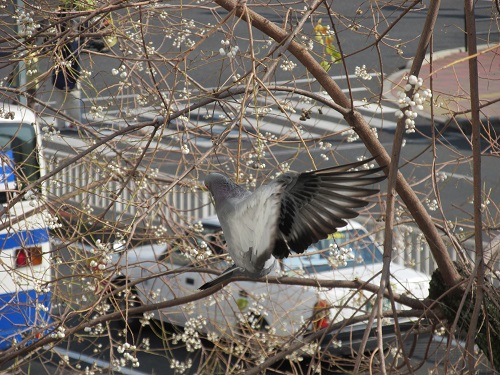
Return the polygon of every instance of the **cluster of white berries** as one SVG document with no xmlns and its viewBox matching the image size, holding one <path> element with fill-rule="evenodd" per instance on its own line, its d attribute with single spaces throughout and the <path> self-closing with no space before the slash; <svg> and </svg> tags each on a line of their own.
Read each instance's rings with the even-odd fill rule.
<svg viewBox="0 0 500 375">
<path fill-rule="evenodd" d="M 273 41 L 273 39 L 268 39 L 264 41 L 262 45 L 262 49 L 267 49 L 272 45 Z"/>
<path fill-rule="evenodd" d="M 445 327 L 443 326 L 440 327 L 436 329 L 435 329 L 434 333 L 438 336 L 444 336 L 447 332 Z"/>
<path fill-rule="evenodd" d="M 319 143 L 318 141 L 318 146 L 320 149 L 321 150 L 327 150 L 331 149 L 332 145 L 330 142 L 326 142 L 326 143 L 322 141 L 320 141 Z"/>
<path fill-rule="evenodd" d="M 201 315 L 197 318 L 191 318 L 187 321 L 182 334 L 174 334 L 172 343 L 175 345 L 181 341 L 185 343 L 187 352 L 192 352 L 201 348 L 202 346 L 201 340 L 198 331 L 200 330 L 207 324 L 205 319 Z"/>
<path fill-rule="evenodd" d="M 33 58 L 28 58 L 26 59 L 26 63 L 27 67 L 32 67 L 26 70 L 26 74 L 28 77 L 32 76 L 36 76 L 38 72 L 37 65 L 39 60 L 38 57 L 31 57 Z"/>
<path fill-rule="evenodd" d="M 148 55 L 152 55 L 156 53 L 156 47 L 154 46 L 152 41 L 150 41 L 146 46 L 146 53 L 147 51 Z"/>
<path fill-rule="evenodd" d="M 299 103 L 310 104 L 312 103 L 312 99 L 309 97 L 303 95 L 299 95 Z M 321 92 L 322 95 L 328 95 L 325 91 Z"/>
<path fill-rule="evenodd" d="M 185 47 L 190 48 L 196 43 L 189 37 L 196 34 L 196 26 L 194 20 L 182 19 L 180 27 L 180 31 L 178 31 L 177 36 L 174 38 L 173 45 L 176 48 L 181 48 L 182 45 L 187 46 Z"/>
<path fill-rule="evenodd" d="M 273 111 L 273 109 L 269 107 L 256 107 L 253 109 L 253 113 L 256 117 L 260 117 L 261 118 L 265 116 Z"/>
<path fill-rule="evenodd" d="M 448 175 L 444 172 L 438 172 L 437 171 L 436 176 L 437 181 L 441 182 L 445 181 L 448 177 Z"/>
<path fill-rule="evenodd" d="M 98 106 L 92 105 L 94 106 L 91 106 L 89 113 L 91 115 L 93 119 L 104 118 L 105 116 L 105 114 L 104 114 L 107 109 L 107 107 L 102 106 Z"/>
<path fill-rule="evenodd" d="M 271 132 L 266 131 L 264 135 L 265 139 L 264 142 L 271 141 L 277 141 L 277 139 L 278 139 L 276 135 L 271 133 Z M 294 113 L 294 111 L 291 112 Z"/>
<path fill-rule="evenodd" d="M 44 305 L 45 304 L 39 303 L 38 303 L 35 308 L 38 311 L 43 312 L 47 312 L 49 311 L 49 307 Z"/>
<path fill-rule="evenodd" d="M 430 211 L 435 211 L 439 208 L 438 203 L 436 199 L 430 200 L 431 199 L 426 199 L 425 201 Z"/>
<path fill-rule="evenodd" d="M 314 47 L 314 40 L 304 35 L 302 35 L 301 38 L 303 45 L 306 49 L 307 50 L 312 51 Z"/>
<path fill-rule="evenodd" d="M 181 362 L 177 359 L 173 359 L 170 363 L 170 368 L 174 370 L 175 374 L 183 374 L 192 367 L 192 359 L 189 359 L 185 362 Z"/>
<path fill-rule="evenodd" d="M 286 355 L 286 359 L 291 362 L 296 362 L 296 363 L 304 361 L 303 360 L 303 356 L 301 356 L 299 351 L 295 351 L 290 354 Z"/>
<path fill-rule="evenodd" d="M 43 140 L 47 141 L 51 141 L 52 140 L 56 137 L 60 135 L 60 131 L 52 124 L 51 126 L 45 126 L 42 128 L 43 136 Z"/>
<path fill-rule="evenodd" d="M 328 262 L 332 268 L 345 267 L 348 261 L 354 259 L 352 249 L 347 247 L 343 247 L 339 248 L 335 242 L 329 245 L 330 250 L 329 253 Z"/>
<path fill-rule="evenodd" d="M 118 164 L 115 160 L 112 160 L 108 165 L 110 172 L 116 176 L 120 176 L 118 177 L 124 176 L 126 172 L 125 171 L 122 167 L 122 166 Z"/>
<path fill-rule="evenodd" d="M 233 75 L 231 77 L 233 81 L 233 82 L 237 82 L 239 79 L 240 81 L 241 75 L 237 73 L 233 73 Z"/>
<path fill-rule="evenodd" d="M 51 333 L 50 337 L 53 338 L 59 338 L 61 339 L 65 337 L 65 328 L 61 326 L 60 326 L 52 333 Z"/>
<path fill-rule="evenodd" d="M 130 345 L 130 344 L 126 342 L 122 345 L 118 346 L 117 351 L 118 353 L 123 354 L 123 358 L 120 358 L 120 364 L 122 367 L 126 366 L 128 362 L 132 362 L 132 367 L 138 368 L 140 364 L 135 354 L 131 354 L 130 352 L 135 352 L 137 348 L 136 347 L 135 345 Z"/>
<path fill-rule="evenodd" d="M 213 254 L 207 243 L 205 241 L 201 241 L 199 245 L 199 249 L 189 246 L 182 248 L 183 253 L 185 257 L 193 261 L 202 261 L 208 259 L 213 256 Z"/>
<path fill-rule="evenodd" d="M 221 40 L 222 47 L 219 50 L 220 55 L 229 57 L 230 58 L 234 58 L 238 52 L 239 51 L 239 47 L 238 46 L 234 46 L 230 47 L 230 41 L 228 40 Z"/>
<path fill-rule="evenodd" d="M 366 65 L 362 65 L 362 67 L 356 66 L 355 69 L 355 75 L 359 78 L 360 78 L 364 80 L 370 80 L 372 79 L 372 75 L 369 74 L 366 68 Z"/>
<path fill-rule="evenodd" d="M 19 32 L 20 36 L 25 37 L 31 37 L 36 30 L 41 26 L 34 21 L 34 12 L 32 11 L 24 12 L 26 11 L 16 9 L 16 14 L 12 17 L 16 19 L 17 24 L 19 27 Z"/>
<path fill-rule="evenodd" d="M 49 293 L 50 291 L 50 287 L 47 283 L 43 282 L 43 284 L 41 280 L 35 280 L 35 284 L 34 288 L 36 293 L 38 294 L 42 294 Z"/>
<path fill-rule="evenodd" d="M 126 70 L 126 66 L 122 65 L 117 69 L 115 68 L 111 69 L 112 75 L 118 75 L 123 79 L 127 78 L 128 74 Z"/>
<path fill-rule="evenodd" d="M 105 327 L 102 323 L 98 323 L 93 327 L 86 327 L 84 328 L 84 332 L 88 333 L 89 335 L 98 336 L 105 332 L 106 332 L 106 325 Z"/>
<path fill-rule="evenodd" d="M 258 154 L 250 152 L 251 153 L 246 154 L 245 157 L 247 159 L 245 163 L 248 166 L 255 169 L 265 169 L 266 165 L 266 164 L 261 161 L 261 159 Z"/>
<path fill-rule="evenodd" d="M 184 99 L 186 100 L 190 98 L 191 96 L 191 90 L 188 88 L 189 84 L 190 83 L 186 83 L 185 87 L 184 87 L 178 95 L 180 99 Z"/>
<path fill-rule="evenodd" d="M 356 168 L 355 170 L 367 170 L 372 169 L 377 167 L 377 165 L 373 162 L 369 163 L 367 163 L 363 164 L 360 168 Z M 366 156 L 359 156 L 361 157 L 357 157 L 357 161 L 362 161 L 367 159 Z"/>
<path fill-rule="evenodd" d="M 89 251 L 95 255 L 90 259 L 88 264 L 91 269 L 95 271 L 103 271 L 112 260 L 112 256 L 111 254 L 113 250 L 110 244 L 105 244 L 98 240 L 96 242 L 96 248 Z"/>
<path fill-rule="evenodd" d="M 204 229 L 203 226 L 202 222 L 197 222 L 193 224 L 188 228 L 188 229 L 198 233 L 202 233 Z"/>
<path fill-rule="evenodd" d="M 139 321 L 143 327 L 148 325 L 150 324 L 150 320 L 154 317 L 154 313 L 150 312 L 147 312 L 143 313 L 143 319 L 142 317 Z"/>
<path fill-rule="evenodd" d="M 49 212 L 48 211 L 44 211 L 42 215 L 43 217 L 43 219 L 49 229 L 55 229 L 60 228 L 62 227 L 62 223 L 59 222 L 59 218 L 58 217 L 53 215 Z"/>
<path fill-rule="evenodd" d="M 286 60 L 288 61 L 284 61 L 280 66 L 280 68 L 284 71 L 292 71 L 297 65 L 297 64 L 290 60 Z"/>
<path fill-rule="evenodd" d="M 215 332 L 212 331 L 207 334 L 207 339 L 212 342 L 215 343 L 217 343 L 220 339 L 219 335 Z"/>
<path fill-rule="evenodd" d="M 415 119 L 417 116 L 417 111 L 420 111 L 424 109 L 423 105 L 425 101 L 432 99 L 432 92 L 428 89 L 421 90 L 424 80 L 413 75 L 410 75 L 405 86 L 404 91 L 399 91 L 399 98 L 398 102 L 400 110 L 395 113 L 396 117 L 399 119 L 406 117 L 405 122 L 406 133 L 411 133 L 415 132 Z M 413 94 L 413 98 L 408 97 L 406 93 L 413 89 L 414 90 Z"/>
<path fill-rule="evenodd" d="M 359 139 L 359 135 L 352 129 L 348 129 L 344 131 L 341 134 L 347 136 L 347 142 L 349 142 L 349 143 L 357 141 Z"/>
</svg>

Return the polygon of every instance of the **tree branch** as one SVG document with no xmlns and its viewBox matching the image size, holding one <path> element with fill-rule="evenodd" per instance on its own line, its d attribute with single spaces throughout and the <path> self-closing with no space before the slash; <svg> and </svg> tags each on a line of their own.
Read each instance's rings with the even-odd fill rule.
<svg viewBox="0 0 500 375">
<path fill-rule="evenodd" d="M 444 243 L 425 208 L 402 175 L 398 171 L 396 189 L 413 216 L 417 224 L 424 234 L 429 245 L 434 258 L 450 286 L 457 284 L 460 280 L 460 276 L 455 268 Z M 288 49 L 314 77 L 322 86 L 336 103 L 348 110 L 351 106 L 349 99 L 345 96 L 340 88 L 330 76 L 312 56 L 305 47 L 295 41 L 289 43 Z M 356 131 L 372 155 L 374 155 L 379 165 L 388 167 L 391 163 L 391 159 L 385 149 L 373 134 L 371 128 L 360 113 L 356 111 L 351 111 L 343 117 Z M 283 42 L 288 36 L 287 32 L 270 21 L 250 9 L 244 8 L 249 12 L 252 25 L 279 43 Z M 241 18 L 242 14 L 237 2 L 233 0 L 213 0 L 219 5 L 229 11 L 236 9 L 235 16 Z"/>
</svg>

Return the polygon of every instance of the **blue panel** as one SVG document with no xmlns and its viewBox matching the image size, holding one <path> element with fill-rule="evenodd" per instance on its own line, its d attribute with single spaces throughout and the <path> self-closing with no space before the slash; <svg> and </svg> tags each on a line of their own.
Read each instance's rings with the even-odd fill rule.
<svg viewBox="0 0 500 375">
<path fill-rule="evenodd" d="M 36 324 L 37 327 L 41 327 L 43 322 L 49 324 L 51 321 L 50 313 L 51 299 L 51 292 L 47 293 L 37 294 L 33 289 L 32 291 L 0 295 L 0 350 L 5 349 L 10 347 L 14 337 L 18 343 L 22 340 L 21 333 L 30 333 L 29 328 Z M 47 308 L 47 312 L 43 311 L 36 311 L 36 305 L 41 304 Z"/>
<path fill-rule="evenodd" d="M 45 242 L 49 242 L 49 235 L 47 227 L 42 229 L 38 229 L 25 231 L 14 231 L 0 234 L 0 250 L 6 250 L 15 248 L 33 246 L 40 245 Z"/>
</svg>

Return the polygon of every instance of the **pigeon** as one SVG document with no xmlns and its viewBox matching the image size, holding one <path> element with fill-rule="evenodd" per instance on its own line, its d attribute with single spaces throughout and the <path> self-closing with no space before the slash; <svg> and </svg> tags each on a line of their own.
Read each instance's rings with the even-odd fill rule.
<svg viewBox="0 0 500 375">
<path fill-rule="evenodd" d="M 291 251 L 301 254 L 312 244 L 335 232 L 337 228 L 347 225 L 345 220 L 359 216 L 354 209 L 366 206 L 369 202 L 363 199 L 378 193 L 379 190 L 364 187 L 385 180 L 385 175 L 374 175 L 384 167 L 369 169 L 355 170 L 375 159 L 371 158 L 366 160 L 319 170 L 301 173 L 289 172 L 280 175 L 267 185 L 262 185 L 252 193 L 244 187 L 233 182 L 225 175 L 218 173 L 210 173 L 205 180 L 205 185 L 212 195 L 217 215 L 224 234 L 229 254 L 234 264 L 215 279 L 202 285 L 199 289 L 204 290 L 237 276 L 243 276 L 256 279 L 269 274 L 275 266 L 276 260 L 288 257 Z"/>
</svg>

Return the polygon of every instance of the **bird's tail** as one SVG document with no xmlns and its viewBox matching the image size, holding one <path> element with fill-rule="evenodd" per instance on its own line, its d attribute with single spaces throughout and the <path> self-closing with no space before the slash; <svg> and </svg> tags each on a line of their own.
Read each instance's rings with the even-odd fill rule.
<svg viewBox="0 0 500 375">
<path fill-rule="evenodd" d="M 238 266 L 234 265 L 224 271 L 224 272 L 214 279 L 202 285 L 199 289 L 200 290 L 204 290 L 209 288 L 220 283 L 222 283 L 228 280 L 234 276 L 241 275 L 241 270 Z"/>
</svg>

